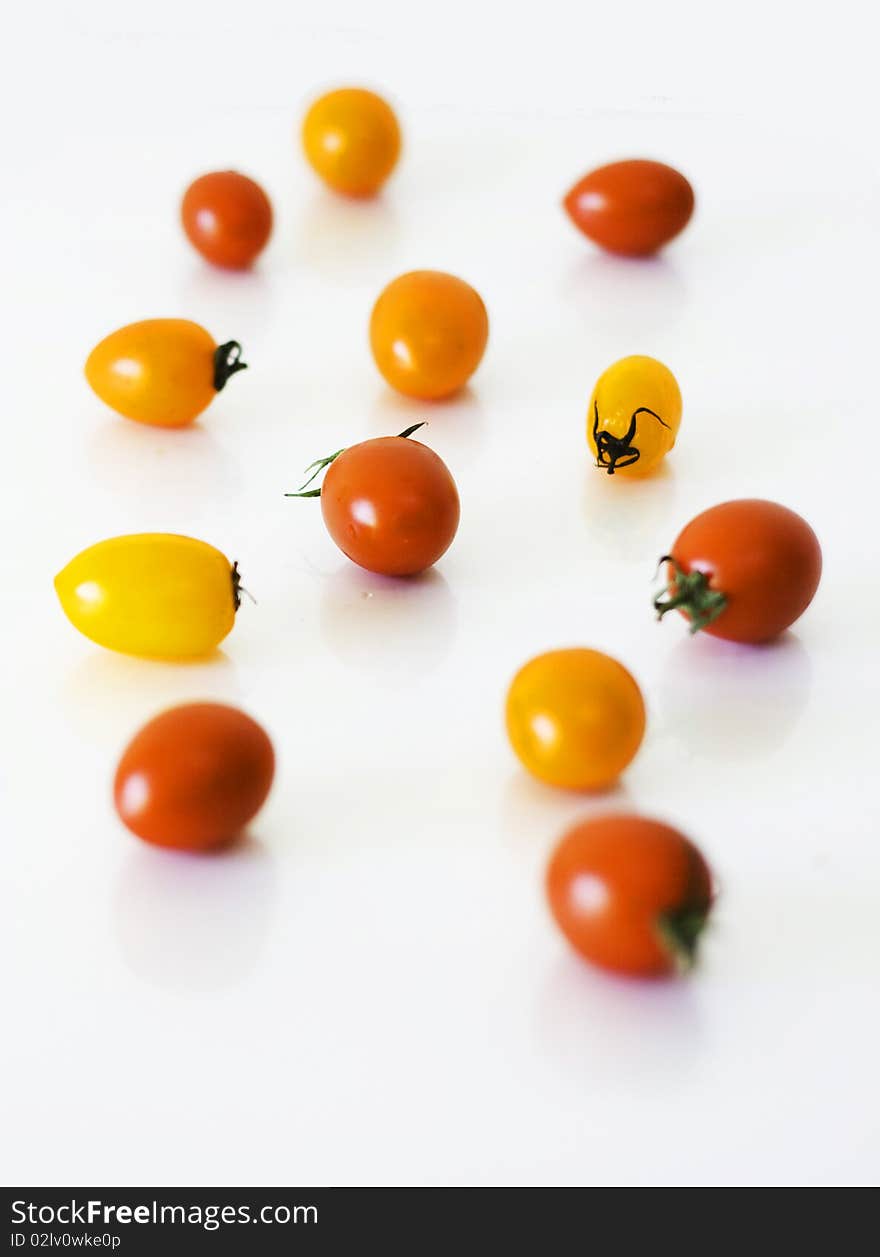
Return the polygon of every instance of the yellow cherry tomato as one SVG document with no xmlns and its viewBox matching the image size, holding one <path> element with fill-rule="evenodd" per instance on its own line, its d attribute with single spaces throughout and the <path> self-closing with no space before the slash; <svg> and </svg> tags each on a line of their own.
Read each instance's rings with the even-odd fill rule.
<svg viewBox="0 0 880 1257">
<path fill-rule="evenodd" d="M 600 468 L 610 474 L 638 476 L 651 472 L 674 446 L 682 416 L 682 398 L 677 382 L 669 369 L 655 358 L 633 354 L 616 362 L 606 369 L 597 381 L 590 399 L 587 421 L 587 440 Z"/>
<path fill-rule="evenodd" d="M 180 427 L 192 423 L 209 404 L 231 375 L 246 367 L 240 359 L 241 347 L 235 340 L 219 345 L 201 325 L 182 319 L 149 319 L 122 327 L 105 338 L 93 349 L 86 362 L 85 371 L 88 382 L 98 397 L 118 413 L 138 422 L 166 427 Z"/>
<path fill-rule="evenodd" d="M 506 706 L 506 726 L 511 745 L 525 768 L 538 779 L 553 786 L 581 790 L 599 790 L 612 784 L 637 753 L 645 731 L 645 710 L 641 691 L 631 674 L 616 660 L 598 651 L 581 648 L 555 650 L 535 657 L 518 672 L 509 689 Z"/>
<path fill-rule="evenodd" d="M 79 553 L 55 578 L 55 587 L 63 609 L 74 627 L 99 645 L 128 654 L 157 658 L 180 658 L 204 656 L 209 653 L 230 633 L 240 601 L 238 569 L 219 550 L 200 540 L 178 535 L 152 533 L 121 536 L 100 542 Z"/>
<path fill-rule="evenodd" d="M 370 324 L 370 342 L 376 364 L 389 385 L 408 396 L 429 400 L 450 396 L 464 386 L 481 361 L 487 343 L 489 326 L 486 308 L 479 294 L 467 282 L 447 273 L 427 270 L 410 272 L 398 277 L 384 289 L 373 308 Z"/>
<path fill-rule="evenodd" d="M 364 197 L 376 194 L 395 168 L 401 147 L 401 137 L 396 115 L 384 99 L 369 90 L 347 87 L 327 93 L 312 104 L 305 117 L 302 130 L 302 140 L 307 159 L 317 174 L 336 192 L 355 197 Z"/>
</svg>

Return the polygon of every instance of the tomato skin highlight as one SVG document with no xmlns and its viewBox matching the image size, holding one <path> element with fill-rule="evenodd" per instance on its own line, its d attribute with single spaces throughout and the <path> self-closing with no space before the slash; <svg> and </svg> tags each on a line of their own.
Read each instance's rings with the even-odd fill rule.
<svg viewBox="0 0 880 1257">
<path fill-rule="evenodd" d="M 685 836 L 666 824 L 633 815 L 608 815 L 578 823 L 565 833 L 553 853 L 547 869 L 546 891 L 553 918 L 577 954 L 604 969 L 634 977 L 660 977 L 672 974 L 693 959 L 695 944 L 713 900 L 710 870 L 700 852 Z"/>
<path fill-rule="evenodd" d="M 674 446 L 682 418 L 682 397 L 676 378 L 662 362 L 645 355 L 630 355 L 610 365 L 598 379 L 590 398 L 587 416 L 587 443 L 597 461 L 597 467 L 609 474 L 637 477 L 652 473 Z"/>
<path fill-rule="evenodd" d="M 818 589 L 822 568 L 822 553 L 816 534 L 802 517 L 777 503 L 759 499 L 743 499 L 723 503 L 698 515 L 681 531 L 669 554 L 683 573 L 701 572 L 707 579 L 709 589 L 722 593 L 727 601 L 717 618 L 699 630 L 713 636 L 746 644 L 759 644 L 769 641 L 790 627 L 806 610 Z M 670 596 L 674 597 L 678 590 L 674 564 L 667 565 Z M 686 608 L 679 608 L 686 620 L 691 618 Z"/>
<path fill-rule="evenodd" d="M 132 833 L 147 842 L 164 847 L 190 851 L 205 851 L 234 841 L 263 805 L 273 781 L 275 760 L 272 744 L 262 727 L 238 709 L 217 703 L 194 703 L 175 707 L 149 721 L 130 742 L 119 762 L 114 781 L 114 802 L 119 816 Z"/>
<path fill-rule="evenodd" d="M 189 241 L 206 260 L 219 267 L 231 269 L 247 269 L 262 251 L 271 236 L 273 221 L 272 203 L 260 185 L 246 176 L 234 171 L 207 173 L 192 182 L 184 195 L 181 206 L 182 225 Z"/>
<path fill-rule="evenodd" d="M 208 654 L 227 636 L 236 620 L 238 573 L 220 551 L 200 540 L 172 534 L 136 534 L 104 540 L 79 553 L 55 578 L 55 589 L 68 620 L 89 639 L 114 651 L 143 657 L 176 659 L 200 657 Z"/>
<path fill-rule="evenodd" d="M 564 207 L 574 225 L 597 245 L 610 252 L 633 257 L 645 257 L 656 252 L 681 232 L 690 220 L 694 207 L 694 192 L 688 180 L 674 168 L 652 160 L 626 160 L 603 166 L 582 177 L 570 190 L 564 199 Z"/>
<path fill-rule="evenodd" d="M 121 328 L 104 338 L 90 353 L 85 366 L 85 373 L 89 384 L 98 397 L 119 414 L 137 422 L 164 427 L 181 427 L 192 423 L 216 396 L 215 375 L 215 356 L 219 346 L 202 326 L 188 320 L 163 318 L 140 321 Z"/>
<path fill-rule="evenodd" d="M 550 651 L 531 659 L 518 671 L 509 688 L 505 712 L 506 727 L 511 746 L 524 767 L 541 782 L 561 788 L 586 791 L 601 790 L 611 785 L 634 757 L 642 741 L 646 723 L 645 706 L 638 684 L 622 663 L 600 652 L 582 647 Z"/>
<path fill-rule="evenodd" d="M 306 114 L 302 128 L 302 144 L 308 161 L 317 175 L 334 191 L 354 198 L 369 197 L 377 194 L 396 166 L 401 148 L 400 128 L 394 111 L 380 95 L 363 88 L 343 88 L 326 93 L 313 103 Z"/>
<path fill-rule="evenodd" d="M 433 565 L 447 550 L 455 536 L 461 514 L 457 487 L 446 465 L 432 449 L 410 438 L 387 437 L 368 440 L 345 449 L 328 467 L 321 490 L 320 502 L 325 525 L 336 545 L 356 564 L 378 574 L 400 577 L 417 575 Z"/>
<path fill-rule="evenodd" d="M 424 270 L 405 273 L 388 284 L 375 303 L 370 320 L 370 341 L 373 357 L 380 372 L 390 386 L 405 395 L 425 400 L 438 400 L 451 396 L 463 388 L 480 364 L 488 341 L 489 323 L 486 308 L 479 294 L 467 282 L 444 272 Z"/>
</svg>

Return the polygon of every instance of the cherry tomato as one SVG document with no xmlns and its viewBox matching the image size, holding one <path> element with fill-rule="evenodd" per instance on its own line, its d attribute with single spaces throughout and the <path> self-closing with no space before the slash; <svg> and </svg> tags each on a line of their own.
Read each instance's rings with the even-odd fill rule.
<svg viewBox="0 0 880 1257">
<path fill-rule="evenodd" d="M 200 254 L 211 263 L 224 268 L 241 269 L 249 267 L 264 248 L 271 234 L 273 219 L 272 207 L 268 197 L 260 185 L 251 179 L 235 171 L 212 172 L 197 178 L 186 191 L 181 206 L 182 223 L 187 237 Z"/>
<path fill-rule="evenodd" d="M 370 323 L 370 342 L 376 364 L 387 383 L 405 395 L 430 400 L 448 397 L 463 387 L 480 364 L 487 343 L 489 326 L 485 305 L 479 295 L 470 285 L 454 276 L 439 271 L 415 271 L 399 276 L 385 288 L 373 308 Z"/>
<path fill-rule="evenodd" d="M 456 485 L 445 463 L 430 448 L 409 438 L 411 433 L 424 425 L 418 423 L 397 437 L 373 438 L 342 450 L 312 465 L 327 469 L 322 488 L 286 496 L 320 497 L 325 525 L 336 545 L 355 563 L 372 572 L 396 577 L 417 575 L 433 565 L 447 551 L 458 529 L 460 506 Z"/>
<path fill-rule="evenodd" d="M 598 379 L 590 399 L 587 418 L 587 440 L 599 468 L 611 475 L 639 476 L 652 472 L 674 445 L 681 421 L 682 401 L 678 385 L 670 370 L 654 358 L 634 354 L 609 366 Z"/>
<path fill-rule="evenodd" d="M 274 751 L 270 740 L 260 725 L 235 707 L 205 702 L 183 705 L 164 712 L 147 723 L 132 740 L 119 762 L 114 783 L 114 800 L 119 817 L 132 832 L 149 843 L 182 850 L 203 851 L 223 845 L 238 837 L 266 800 L 274 775 Z"/>
<path fill-rule="evenodd" d="M 91 352 L 84 367 L 87 380 L 98 397 L 118 413 L 138 422 L 165 427 L 180 427 L 192 423 L 224 386 L 230 376 L 246 367 L 240 359 L 241 347 L 235 340 L 217 345 L 209 333 L 196 323 L 181 319 L 151 319 L 128 325 L 107 336 Z"/>
<path fill-rule="evenodd" d="M 533 658 L 517 673 L 509 689 L 506 706 L 506 726 L 511 745 L 525 768 L 541 781 L 554 786 L 579 790 L 598 790 L 609 786 L 629 764 L 640 746 L 645 730 L 645 709 L 640 689 L 630 673 L 614 659 L 596 650 L 575 648 L 551 651 Z"/>
<path fill-rule="evenodd" d="M 401 146 L 400 130 L 395 113 L 385 100 L 371 91 L 358 88 L 347 88 L 329 92 L 313 103 L 306 115 L 302 130 L 302 140 L 307 159 L 314 170 L 333 191 L 355 197 L 366 197 L 376 194 L 392 172 L 397 162 Z"/>
<path fill-rule="evenodd" d="M 210 653 L 231 630 L 240 601 L 240 580 L 237 568 L 222 553 L 203 541 L 171 534 L 135 534 L 102 541 L 79 553 L 55 578 L 55 588 L 65 614 L 78 630 L 97 644 L 126 654 L 160 658 L 200 657 Z"/>
<path fill-rule="evenodd" d="M 631 815 L 610 815 L 577 824 L 564 835 L 549 862 L 546 884 L 551 911 L 562 932 L 579 955 L 604 968 L 632 976 L 664 976 L 691 963 L 712 903 L 711 874 L 699 850 L 678 831 L 660 822 Z"/>
<path fill-rule="evenodd" d="M 692 634 L 699 630 L 729 640 L 753 644 L 768 641 L 784 631 L 802 615 L 814 597 L 821 576 L 822 554 L 816 535 L 803 518 L 779 504 L 759 499 L 727 501 L 698 515 L 681 532 L 666 559 L 668 588 L 654 603 L 659 617 L 676 608 L 690 621 Z"/>
<path fill-rule="evenodd" d="M 672 167 L 651 160 L 627 160 L 604 166 L 589 173 L 575 184 L 564 199 L 564 206 L 575 226 L 598 245 L 611 252 L 631 256 L 646 256 L 654 253 L 681 232 L 690 220 L 694 206 L 694 192 L 688 180 Z"/>
</svg>

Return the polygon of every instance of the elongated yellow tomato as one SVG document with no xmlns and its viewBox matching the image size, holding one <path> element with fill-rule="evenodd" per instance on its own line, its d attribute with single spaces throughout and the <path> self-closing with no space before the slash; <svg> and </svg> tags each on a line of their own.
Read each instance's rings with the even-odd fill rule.
<svg viewBox="0 0 880 1257">
<path fill-rule="evenodd" d="M 122 536 L 100 542 L 79 553 L 55 578 L 55 587 L 63 609 L 73 625 L 94 642 L 122 653 L 155 658 L 182 658 L 204 656 L 217 646 L 232 628 L 240 600 L 238 569 L 220 551 L 202 541 L 180 535 L 151 533 Z"/>
<path fill-rule="evenodd" d="M 93 349 L 86 362 L 85 373 L 89 384 L 101 400 L 123 416 L 142 423 L 165 427 L 181 427 L 192 423 L 224 386 L 229 377 L 247 366 L 240 360 L 241 346 L 234 340 L 218 346 L 212 336 L 200 325 L 184 319 L 149 319 L 122 327 L 105 338 Z"/>
<path fill-rule="evenodd" d="M 587 441 L 596 459 L 596 466 L 610 474 L 638 476 L 652 472 L 674 445 L 681 421 L 682 401 L 679 387 L 671 371 L 655 358 L 633 354 L 616 362 L 606 369 L 597 381 L 590 399 L 587 420 Z"/>
</svg>

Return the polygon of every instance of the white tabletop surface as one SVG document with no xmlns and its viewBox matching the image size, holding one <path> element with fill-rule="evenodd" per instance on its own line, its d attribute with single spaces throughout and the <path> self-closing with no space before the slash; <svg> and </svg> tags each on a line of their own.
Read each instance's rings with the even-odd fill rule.
<svg viewBox="0 0 880 1257">
<path fill-rule="evenodd" d="M 742 4 L 726 20 L 706 4 L 540 5 L 529 18 L 506 6 L 335 3 L 331 10 L 280 3 L 54 3 L 15 16 L 4 75 L 4 388 L 2 842 L 4 1181 L 46 1184 L 298 1184 L 863 1183 L 876 1180 L 880 1155 L 877 1089 L 880 848 L 878 841 L 878 193 L 872 41 L 847 2 L 814 22 L 802 6 Z M 541 882 L 548 852 L 569 822 L 607 808 L 631 808 L 678 824 L 703 847 L 721 890 L 699 969 L 687 981 L 648 985 L 606 978 L 571 956 L 545 911 Z M 142 722 L 170 704 L 200 697 L 238 703 L 266 725 L 279 753 L 275 791 L 242 847 L 217 859 L 166 855 L 140 844 L 116 820 L 108 791 L 118 754 Z M 56 602 L 51 577 L 78 550 L 105 536 L 147 530 L 192 533 L 237 559 L 255 596 L 215 659 L 191 667 L 144 662 L 103 652 L 73 631 Z M 793 633 L 764 651 L 687 638 L 681 622 L 654 623 L 649 607 L 655 561 L 696 511 L 736 496 L 770 496 L 807 516 L 822 541 L 826 566 L 820 595 Z M 462 528 L 434 574 L 415 584 L 381 582 L 349 564 L 325 535 L 317 504 L 283 499 L 313 457 L 421 419 L 462 492 Z M 650 715 L 644 747 L 617 789 L 593 800 L 544 789 L 521 772 L 502 731 L 502 703 L 510 675 L 533 653 L 576 643 L 610 651 L 641 681 Z M 99 337 L 131 320 L 185 316 L 244 344 L 249 365 L 191 431 L 163 433 L 116 418 L 86 388 L 81 363 Z M 491 313 L 490 347 L 469 391 L 451 404 L 424 406 L 393 395 L 377 375 L 365 340 L 370 305 L 389 278 L 415 266 L 452 270 L 479 288 Z M 692 178 L 699 202 L 692 226 L 659 260 L 639 264 L 602 257 L 565 220 L 559 197 L 589 168 L 626 155 L 666 159 Z M 583 435 L 593 379 L 617 356 L 655 354 L 678 374 L 686 410 L 667 472 L 643 484 L 612 480 L 592 468 Z M 407 144 L 398 175 L 375 204 L 349 204 L 322 191 L 301 158 L 294 132 L 313 93 L 346 82 L 377 86 L 397 105 Z M 225 275 L 202 265 L 177 226 L 178 199 L 192 176 L 231 165 L 261 180 L 276 204 L 277 234 L 253 275 Z"/>
</svg>

